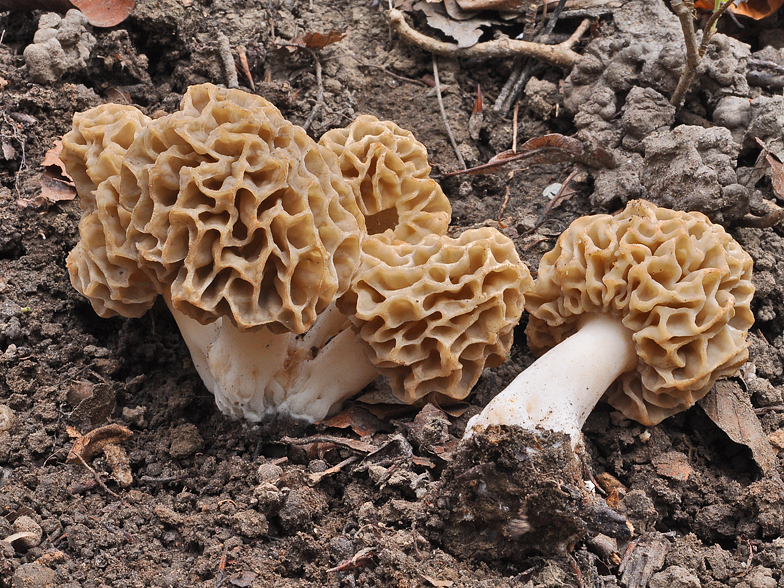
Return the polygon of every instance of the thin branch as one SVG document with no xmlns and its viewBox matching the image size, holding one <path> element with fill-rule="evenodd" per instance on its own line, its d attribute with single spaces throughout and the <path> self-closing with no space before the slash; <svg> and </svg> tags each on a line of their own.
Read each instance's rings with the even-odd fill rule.
<svg viewBox="0 0 784 588">
<path fill-rule="evenodd" d="M 322 77 L 322 67 L 320 61 L 316 52 L 308 48 L 302 48 L 310 53 L 314 63 L 317 86 L 317 100 L 308 118 L 302 126 L 303 129 L 308 130 L 315 117 L 321 109 L 324 103 L 324 89 Z"/>
<path fill-rule="evenodd" d="M 715 25 L 719 18 L 727 11 L 733 0 L 726 0 L 711 16 L 704 28 L 701 44 L 697 43 L 693 19 L 693 10 L 694 4 L 693 0 L 671 0 L 671 6 L 679 19 L 683 33 L 686 47 L 686 63 L 676 88 L 669 103 L 677 108 L 681 106 L 689 89 L 695 80 L 699 63 L 706 52 L 709 44 L 716 32 Z"/>
<path fill-rule="evenodd" d="M 470 47 L 462 48 L 455 44 L 436 40 L 413 29 L 405 20 L 403 13 L 396 9 L 391 9 L 388 14 L 391 28 L 399 34 L 404 40 L 413 45 L 437 55 L 452 57 L 490 59 L 521 55 L 529 56 L 559 67 L 569 68 L 583 58 L 571 48 L 575 45 L 590 26 L 590 20 L 584 20 L 570 38 L 557 45 L 548 45 L 513 39 L 500 39 L 477 44 Z"/>
<path fill-rule="evenodd" d="M 228 37 L 222 32 L 217 32 L 217 38 L 219 46 L 219 54 L 223 63 L 226 74 L 228 88 L 238 88 L 239 84 L 236 65 L 232 55 L 230 43 Z"/>
<path fill-rule="evenodd" d="M 435 85 L 438 103 L 445 126 L 448 137 L 455 153 L 458 161 L 463 170 L 467 169 L 465 162 L 459 150 L 453 135 L 448 121 L 443 103 L 439 78 L 437 61 L 437 57 L 434 53 L 432 56 Z"/>
</svg>

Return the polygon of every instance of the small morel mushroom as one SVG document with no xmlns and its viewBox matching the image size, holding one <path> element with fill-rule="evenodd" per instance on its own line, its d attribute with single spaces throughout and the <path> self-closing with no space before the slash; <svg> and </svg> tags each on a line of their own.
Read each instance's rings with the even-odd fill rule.
<svg viewBox="0 0 784 588">
<path fill-rule="evenodd" d="M 583 422 L 601 397 L 629 418 L 649 426 L 690 407 L 708 392 L 718 378 L 733 375 L 748 357 L 747 331 L 754 322 L 750 306 L 754 290 L 751 281 L 752 259 L 719 225 L 712 224 L 702 213 L 670 211 L 640 200 L 630 202 L 621 214 L 588 216 L 577 220 L 561 235 L 554 249 L 542 258 L 536 282 L 525 298 L 530 317 L 527 329 L 529 345 L 535 353 L 550 350 L 521 374 L 478 415 L 470 421 L 466 435 L 492 424 L 516 424 L 531 429 L 542 428 L 570 434 L 574 447 L 580 442 Z"/>
<path fill-rule="evenodd" d="M 445 235 L 451 216 L 451 205 L 438 184 L 428 176 L 431 170 L 425 146 L 414 138 L 412 133 L 389 121 L 381 121 L 371 115 L 361 115 L 346 128 L 331 130 L 323 135 L 319 142 L 337 155 L 342 174 L 353 191 L 360 209 L 364 216 L 369 235 L 382 234 L 414 244 L 430 234 Z"/>
</svg>

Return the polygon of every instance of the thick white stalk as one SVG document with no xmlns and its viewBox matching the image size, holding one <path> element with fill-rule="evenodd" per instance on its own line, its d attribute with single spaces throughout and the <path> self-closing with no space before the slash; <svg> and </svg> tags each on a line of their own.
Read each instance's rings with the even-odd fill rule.
<svg viewBox="0 0 784 588">
<path fill-rule="evenodd" d="M 574 448 L 580 443 L 582 427 L 587 417 L 609 386 L 623 373 L 635 368 L 637 359 L 632 333 L 615 317 L 607 314 L 597 313 L 586 316 L 578 331 L 539 358 L 486 406 L 484 410 L 469 421 L 464 437 L 470 437 L 475 429 L 482 429 L 492 424 L 516 425 L 533 430 L 538 427 L 570 434 Z"/>
<path fill-rule="evenodd" d="M 308 421 L 319 420 L 338 409 L 344 400 L 360 391 L 379 374 L 367 358 L 362 343 L 358 341 L 346 318 L 332 305 L 320 314 L 311 329 L 302 335 L 276 334 L 264 328 L 254 331 L 239 331 L 229 320 L 222 318 L 205 326 L 168 305 L 189 348 L 193 362 L 208 390 L 212 392 L 221 411 L 234 417 L 254 421 L 277 414 L 285 414 Z"/>
</svg>

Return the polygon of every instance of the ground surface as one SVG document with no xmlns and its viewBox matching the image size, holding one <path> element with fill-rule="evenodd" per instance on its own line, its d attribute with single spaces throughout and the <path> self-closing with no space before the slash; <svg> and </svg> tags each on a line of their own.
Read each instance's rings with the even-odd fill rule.
<svg viewBox="0 0 784 588">
<path fill-rule="evenodd" d="M 430 407 L 373 417 L 363 408 L 347 415 L 355 430 L 334 426 L 250 425 L 221 416 L 199 379 L 174 323 L 163 304 L 139 319 L 99 319 L 68 281 L 64 260 L 78 238 L 79 201 L 40 202 L 43 153 L 69 128 L 73 113 L 125 95 L 149 114 L 173 111 L 188 84 L 227 81 L 216 40 L 223 32 L 233 48 L 244 45 L 257 89 L 298 125 L 308 118 L 318 91 L 309 53 L 275 47 L 305 32 L 345 31 L 346 39 L 321 51 L 325 105 L 309 129 L 314 138 L 364 112 L 394 120 L 426 144 L 437 175 L 458 168 L 433 91 L 431 55 L 404 45 L 387 27 L 384 11 L 368 3 L 330 0 L 249 3 L 239 0 L 140 1 L 133 15 L 119 27 L 94 31 L 97 41 L 87 63 L 47 86 L 33 82 L 20 54 L 35 32 L 39 13 L 1 14 L 0 76 L 9 82 L 2 88 L 0 195 L 0 537 L 30 533 L 12 543 L 0 541 L 0 585 L 17 587 L 246 586 L 639 586 L 651 573 L 650 587 L 784 586 L 784 488 L 778 478 L 779 460 L 763 472 L 747 447 L 733 443 L 699 406 L 648 430 L 599 406 L 585 428 L 594 475 L 611 505 L 626 515 L 650 560 L 646 576 L 640 558 L 627 559 L 625 576 L 617 566 L 629 543 L 602 538 L 579 542 L 560 554 L 522 554 L 499 561 L 481 562 L 460 551 L 432 508 L 439 478 L 467 419 L 532 359 L 521 330 L 508 363 L 483 375 L 470 404 L 445 414 Z M 757 289 L 750 365 L 736 389 L 754 405 L 766 438 L 784 426 L 782 348 L 784 274 L 781 228 L 741 228 L 745 213 L 765 214 L 765 201 L 776 202 L 757 143 L 743 132 L 751 125 L 774 152 L 780 148 L 782 117 L 776 90 L 783 43 L 773 24 L 747 23 L 737 36 L 755 44 L 748 48 L 724 37 L 707 53 L 712 64 L 677 118 L 665 99 L 675 86 L 682 36 L 665 6 L 651 1 L 600 19 L 590 48 L 576 47 L 592 60 L 564 83 L 567 72 L 543 67 L 520 102 L 517 144 L 548 132 L 574 134 L 615 151 L 622 165 L 617 171 L 577 171 L 574 194 L 534 227 L 548 202 L 542 191 L 577 168 L 571 163 L 530 166 L 516 172 L 441 181 L 453 205 L 455 230 L 489 223 L 513 238 L 532 269 L 560 232 L 578 215 L 618 210 L 626 199 L 645 195 L 677 207 L 703 209 L 725 225 L 755 258 Z M 438 59 L 445 110 L 460 149 L 470 166 L 513 146 L 513 120 L 494 113 L 491 106 L 514 67 L 511 58 L 484 62 Z M 112 423 L 130 428 L 134 437 L 123 443 L 132 475 L 130 486 L 119 487 L 103 454 L 89 461 L 104 488 L 83 465 L 65 462 L 76 435 Z M 731 132 L 692 127 L 667 148 L 639 144 L 644 137 L 686 122 L 711 124 L 720 120 Z M 485 98 L 484 123 L 478 135 L 468 130 L 478 84 Z M 769 64 L 760 86 L 746 83 L 753 61 Z M 557 34 L 570 33 L 579 20 L 569 20 Z"/>
</svg>

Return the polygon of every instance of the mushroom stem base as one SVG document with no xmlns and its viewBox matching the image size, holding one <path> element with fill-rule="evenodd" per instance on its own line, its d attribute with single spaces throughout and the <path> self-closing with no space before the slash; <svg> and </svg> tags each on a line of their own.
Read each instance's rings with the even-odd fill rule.
<svg viewBox="0 0 784 588">
<path fill-rule="evenodd" d="M 311 329 L 302 335 L 276 334 L 264 327 L 254 331 L 241 331 L 229 321 L 222 318 L 205 326 L 177 310 L 169 303 L 169 307 L 189 348 L 194 365 L 208 390 L 214 394 L 217 406 L 225 414 L 255 422 L 276 415 L 286 415 L 311 422 L 320 420 L 339 409 L 343 401 L 361 390 L 379 374 L 365 354 L 363 344 L 357 340 L 346 318 L 332 305 L 319 315 Z"/>
<path fill-rule="evenodd" d="M 469 438 L 475 429 L 483 429 L 490 425 L 517 425 L 530 430 L 540 428 L 566 433 L 571 436 L 573 448 L 581 441 L 581 429 L 588 415 L 608 388 L 621 374 L 634 368 L 638 361 L 632 334 L 617 317 L 604 314 L 594 314 L 585 318 L 578 331 L 538 359 L 487 405 L 483 411 L 469 421 L 465 435 Z"/>
</svg>

